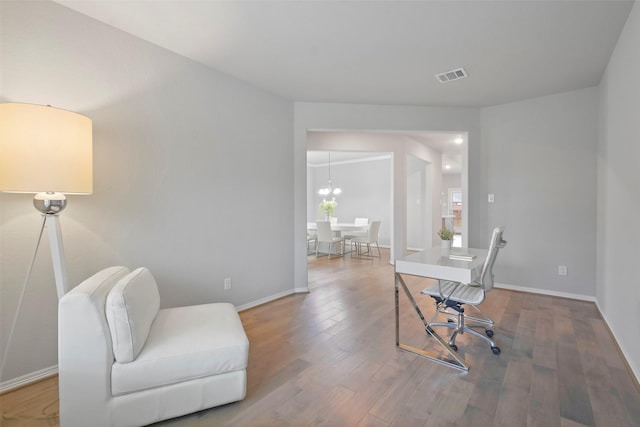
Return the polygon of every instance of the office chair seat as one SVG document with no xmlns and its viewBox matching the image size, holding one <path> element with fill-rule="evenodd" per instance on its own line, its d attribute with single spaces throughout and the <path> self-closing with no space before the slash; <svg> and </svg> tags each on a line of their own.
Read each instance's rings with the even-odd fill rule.
<svg viewBox="0 0 640 427">
<path fill-rule="evenodd" d="M 464 304 L 478 305 L 484 300 L 484 292 L 482 287 L 478 283 L 474 282 L 467 285 L 456 282 L 448 281 L 441 281 L 440 288 L 437 283 L 422 290 L 421 294 L 440 298 L 442 294 L 447 299 L 454 300 L 459 303 Z"/>
</svg>

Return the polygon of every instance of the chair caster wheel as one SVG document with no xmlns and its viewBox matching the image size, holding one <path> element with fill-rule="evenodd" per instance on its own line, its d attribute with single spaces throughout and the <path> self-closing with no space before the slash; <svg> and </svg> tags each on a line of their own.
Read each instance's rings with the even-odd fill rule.
<svg viewBox="0 0 640 427">
<path fill-rule="evenodd" d="M 499 347 L 491 347 L 491 349 L 493 353 L 493 354 L 498 355 L 502 352 L 501 351 Z"/>
<path fill-rule="evenodd" d="M 453 350 L 457 352 L 458 350 L 458 348 L 456 344 L 451 344 L 450 346 Z"/>
<path fill-rule="evenodd" d="M 491 338 L 492 336 L 493 338 L 494 332 L 492 330 L 488 329 L 485 331 L 487 336 Z"/>
</svg>

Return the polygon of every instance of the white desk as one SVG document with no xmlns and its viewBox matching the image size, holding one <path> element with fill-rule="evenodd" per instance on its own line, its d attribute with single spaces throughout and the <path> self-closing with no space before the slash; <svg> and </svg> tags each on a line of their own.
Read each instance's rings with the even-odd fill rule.
<svg viewBox="0 0 640 427">
<path fill-rule="evenodd" d="M 448 344 L 448 342 L 438 335 L 429 325 L 403 279 L 402 274 L 410 275 L 440 280 L 447 280 L 465 283 L 469 283 L 477 278 L 488 253 L 488 250 L 467 248 L 462 249 L 454 248 L 448 253 L 465 253 L 474 257 L 471 261 L 451 260 L 448 254 L 444 253 L 440 247 L 435 247 L 400 258 L 395 261 L 395 297 L 396 347 L 402 350 L 410 352 L 422 357 L 465 371 L 469 369 L 464 362 Z M 399 288 L 402 288 L 424 326 L 425 332 L 444 348 L 451 359 L 434 356 L 422 350 L 400 343 L 399 312 Z"/>
</svg>

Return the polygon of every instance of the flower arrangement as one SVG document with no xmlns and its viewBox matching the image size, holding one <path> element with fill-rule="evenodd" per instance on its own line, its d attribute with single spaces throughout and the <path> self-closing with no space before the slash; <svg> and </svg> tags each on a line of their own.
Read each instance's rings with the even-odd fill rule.
<svg viewBox="0 0 640 427">
<path fill-rule="evenodd" d="M 334 211 L 336 206 L 337 206 L 337 202 L 333 199 L 328 201 L 327 200 L 323 200 L 320 204 L 319 206 L 320 210 L 324 212 L 330 216 L 333 216 Z"/>
<path fill-rule="evenodd" d="M 453 240 L 454 233 L 453 231 L 448 229 L 445 227 L 442 228 L 442 229 L 438 231 L 438 234 L 442 241 L 443 240 Z"/>
</svg>

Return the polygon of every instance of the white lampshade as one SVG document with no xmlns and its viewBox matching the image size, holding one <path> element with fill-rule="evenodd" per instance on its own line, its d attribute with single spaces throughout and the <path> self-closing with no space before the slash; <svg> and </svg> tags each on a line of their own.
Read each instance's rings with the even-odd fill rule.
<svg viewBox="0 0 640 427">
<path fill-rule="evenodd" d="M 83 115 L 46 106 L 16 103 L 0 103 L 0 191 L 24 193 L 55 192 L 67 194 L 91 194 L 93 189 L 92 132 L 92 121 Z"/>
</svg>

